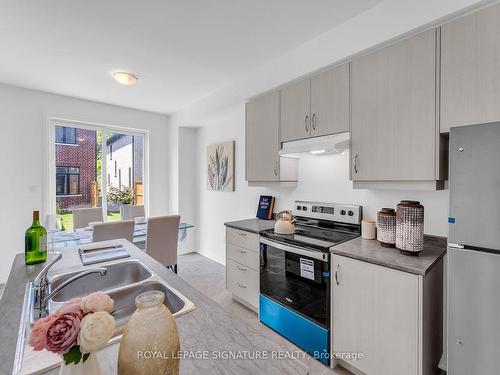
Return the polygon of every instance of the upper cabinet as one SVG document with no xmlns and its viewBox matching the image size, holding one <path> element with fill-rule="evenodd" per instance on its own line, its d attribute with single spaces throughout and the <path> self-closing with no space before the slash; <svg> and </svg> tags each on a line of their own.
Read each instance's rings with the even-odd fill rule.
<svg viewBox="0 0 500 375">
<path fill-rule="evenodd" d="M 287 86 L 281 90 L 281 142 L 296 140 L 310 137 L 310 79 L 308 78 L 294 83 Z"/>
<path fill-rule="evenodd" d="M 281 91 L 281 142 L 292 141 L 307 138 L 349 131 L 349 64 L 347 63 L 286 86 Z"/>
<path fill-rule="evenodd" d="M 437 120 L 437 42 L 437 30 L 433 29 L 396 43 L 367 55 L 354 58 L 351 64 L 351 98 L 352 102 L 351 123 L 351 171 L 354 187 L 365 188 L 387 187 L 402 188 L 435 189 L 443 184 L 436 181 L 441 179 L 442 170 L 440 166 L 439 149 L 439 132 Z"/>
<path fill-rule="evenodd" d="M 449 132 L 450 127 L 500 121 L 500 5 L 494 5 L 446 24 L 441 29 L 441 132 Z"/>
<path fill-rule="evenodd" d="M 285 182 L 297 181 L 297 159 L 285 158 L 279 156 L 280 143 L 279 130 L 279 120 L 280 94 L 278 90 L 258 96 L 246 103 L 246 180 L 250 182 Z"/>
<path fill-rule="evenodd" d="M 320 136 L 349 131 L 349 114 L 350 110 L 349 95 L 349 62 L 318 74 L 311 77 L 311 136 Z"/>
</svg>

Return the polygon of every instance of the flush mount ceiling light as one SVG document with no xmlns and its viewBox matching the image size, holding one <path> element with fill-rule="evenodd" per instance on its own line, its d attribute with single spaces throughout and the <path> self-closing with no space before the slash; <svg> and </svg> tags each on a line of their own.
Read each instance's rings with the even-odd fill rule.
<svg viewBox="0 0 500 375">
<path fill-rule="evenodd" d="M 113 71 L 112 76 L 118 83 L 129 86 L 136 84 L 138 80 L 137 76 L 127 72 L 114 72 Z"/>
</svg>

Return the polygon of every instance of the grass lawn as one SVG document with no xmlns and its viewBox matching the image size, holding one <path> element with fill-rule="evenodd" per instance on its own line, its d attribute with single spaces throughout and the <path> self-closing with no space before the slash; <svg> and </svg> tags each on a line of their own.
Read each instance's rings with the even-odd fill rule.
<svg viewBox="0 0 500 375">
<path fill-rule="evenodd" d="M 63 214 L 58 215 L 61 219 L 64 226 L 65 230 L 72 230 L 73 228 L 73 214 L 71 213 L 67 213 Z M 119 211 L 118 213 L 108 213 L 107 216 L 107 221 L 116 221 L 121 219 Z"/>
</svg>

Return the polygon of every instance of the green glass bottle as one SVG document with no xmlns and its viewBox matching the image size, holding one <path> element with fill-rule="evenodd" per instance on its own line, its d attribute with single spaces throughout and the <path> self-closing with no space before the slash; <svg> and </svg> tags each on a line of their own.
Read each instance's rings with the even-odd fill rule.
<svg viewBox="0 0 500 375">
<path fill-rule="evenodd" d="M 47 255 L 47 234 L 45 228 L 40 224 L 39 217 L 39 211 L 33 211 L 33 222 L 30 228 L 27 229 L 25 233 L 25 263 L 28 265 L 39 263 L 46 261 Z"/>
</svg>

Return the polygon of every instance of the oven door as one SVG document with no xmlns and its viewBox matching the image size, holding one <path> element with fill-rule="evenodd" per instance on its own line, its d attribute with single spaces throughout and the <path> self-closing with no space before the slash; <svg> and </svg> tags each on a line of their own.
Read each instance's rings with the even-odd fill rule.
<svg viewBox="0 0 500 375">
<path fill-rule="evenodd" d="M 260 262 L 260 294 L 284 306 L 305 318 L 328 330 L 329 326 L 330 305 L 329 301 L 330 289 L 329 259 L 331 254 L 280 243 L 261 237 Z"/>
</svg>

